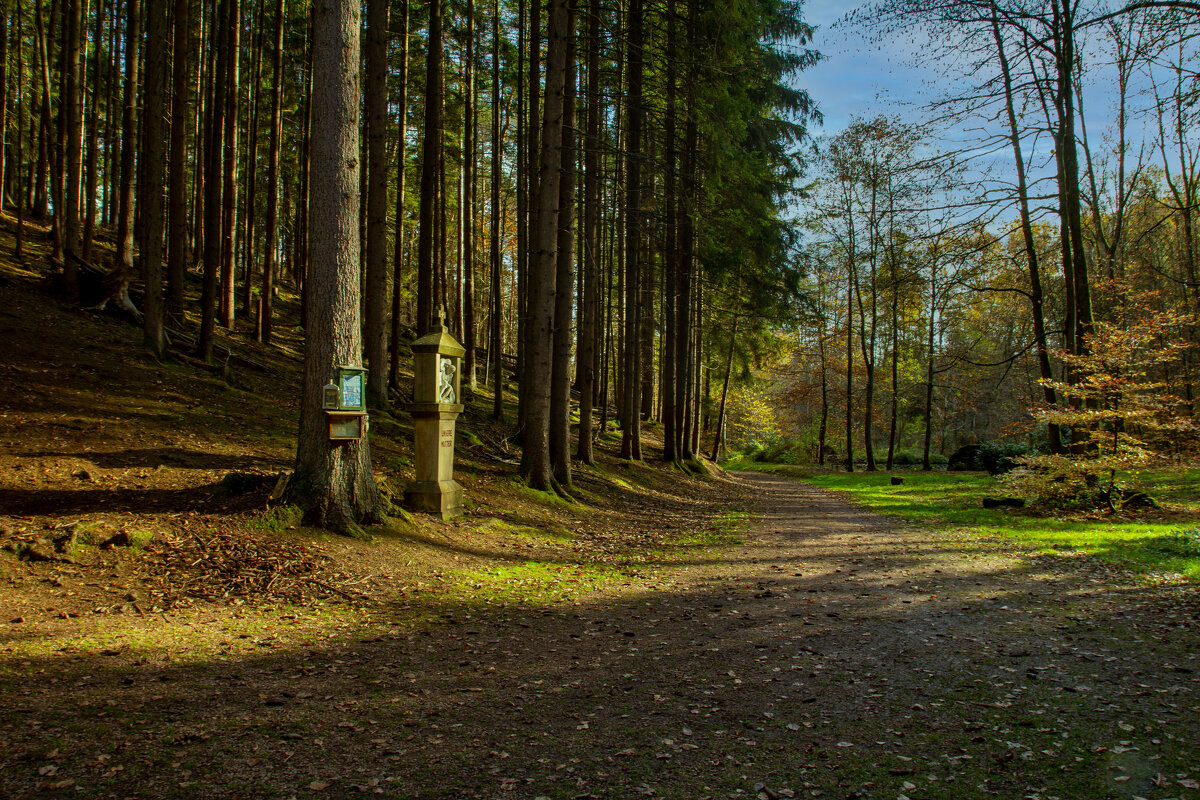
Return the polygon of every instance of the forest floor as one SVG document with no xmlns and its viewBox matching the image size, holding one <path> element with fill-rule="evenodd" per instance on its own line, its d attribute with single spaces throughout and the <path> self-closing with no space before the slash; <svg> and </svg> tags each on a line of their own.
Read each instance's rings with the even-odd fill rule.
<svg viewBox="0 0 1200 800">
<path fill-rule="evenodd" d="M 689 475 L 657 464 L 623 464 L 603 438 L 597 465 L 577 471 L 578 504 L 528 491 L 513 480 L 516 463 L 505 430 L 474 410 L 464 415 L 457 453 L 469 514 L 455 523 L 399 517 L 361 542 L 298 527 L 290 509 L 267 503 L 275 477 L 292 460 L 299 370 L 297 332 L 286 328 L 273 349 L 231 336 L 229 370 L 213 372 L 182 361 L 155 362 L 140 348 L 140 330 L 120 320 L 67 308 L 37 288 L 44 266 L 0 263 L 0 771 L 0 797 L 338 798 L 363 794 L 397 798 L 865 797 L 870 798 L 1200 798 L 1200 601 L 1192 584 L 1156 582 L 1089 556 L 1052 555 L 1012 540 L 912 524 L 872 513 L 831 492 L 771 475 Z M 377 480 L 393 495 L 411 475 L 411 421 L 400 412 L 372 415 Z"/>
</svg>

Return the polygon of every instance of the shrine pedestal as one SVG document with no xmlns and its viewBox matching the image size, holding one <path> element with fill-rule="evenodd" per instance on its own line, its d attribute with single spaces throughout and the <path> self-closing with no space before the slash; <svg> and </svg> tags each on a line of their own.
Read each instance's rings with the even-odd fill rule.
<svg viewBox="0 0 1200 800">
<path fill-rule="evenodd" d="M 415 480 L 404 490 L 405 505 L 412 510 L 433 514 L 445 520 L 462 516 L 462 488 L 453 478 L 455 431 L 455 420 L 464 408 L 458 401 L 461 395 L 459 363 L 466 351 L 447 331 L 440 318 L 430 332 L 413 343 L 414 365 L 414 401 L 407 406 L 414 419 L 414 450 Z"/>
<path fill-rule="evenodd" d="M 446 520 L 462 516 L 462 488 L 453 478 L 455 431 L 455 420 L 464 407 L 460 404 L 425 403 L 412 403 L 408 407 L 414 417 L 416 478 L 404 491 L 405 506 L 412 510 L 429 513 Z"/>
</svg>

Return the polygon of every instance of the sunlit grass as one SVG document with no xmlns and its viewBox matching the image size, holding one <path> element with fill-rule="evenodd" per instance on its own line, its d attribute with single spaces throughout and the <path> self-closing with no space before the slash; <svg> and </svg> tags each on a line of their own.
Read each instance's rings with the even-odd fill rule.
<svg viewBox="0 0 1200 800">
<path fill-rule="evenodd" d="M 562 602 L 627 582 L 631 576 L 631 567 L 602 563 L 580 564 L 539 561 L 527 561 L 516 565 L 453 572 L 436 591 L 416 597 L 431 606 L 476 608 L 517 607 L 550 608 Z"/>
<path fill-rule="evenodd" d="M 1094 555 L 1143 573 L 1166 573 L 1200 580 L 1200 470 L 1154 470 L 1141 474 L 1140 480 L 1165 507 L 1163 511 L 1125 515 L 1055 513 L 1047 515 L 1031 511 L 982 508 L 982 498 L 1004 496 L 1004 490 L 997 480 L 983 473 L 904 471 L 902 485 L 891 485 L 891 472 L 865 473 L 823 472 L 796 466 L 737 463 L 730 467 L 788 475 L 828 490 L 846 492 L 857 504 L 916 524 L 946 528 L 979 535 L 1004 537 L 1039 546 L 1052 553 Z"/>
</svg>

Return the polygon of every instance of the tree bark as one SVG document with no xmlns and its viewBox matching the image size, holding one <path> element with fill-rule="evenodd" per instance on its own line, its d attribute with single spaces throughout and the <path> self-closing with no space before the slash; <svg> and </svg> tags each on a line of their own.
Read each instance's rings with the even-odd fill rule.
<svg viewBox="0 0 1200 800">
<path fill-rule="evenodd" d="M 527 363 L 520 392 L 525 399 L 526 416 L 523 433 L 522 472 L 532 488 L 545 491 L 554 487 L 549 442 L 551 386 L 554 328 L 558 232 L 564 120 L 563 115 L 569 28 L 568 0 L 550 0 L 546 81 L 542 123 L 537 212 L 537 249 L 534 267 L 529 279 Z"/>
<path fill-rule="evenodd" d="M 386 306 L 387 302 L 387 218 L 389 181 L 387 157 L 388 107 L 387 77 L 388 73 L 388 22 L 389 0 L 367 0 L 366 83 L 366 115 L 368 162 L 367 172 L 365 345 L 366 357 L 370 371 L 367 377 L 367 397 L 372 407 L 384 408 L 388 405 L 387 388 Z"/>
<path fill-rule="evenodd" d="M 133 250 L 134 246 L 135 182 L 135 156 L 137 136 L 137 124 L 136 113 L 138 105 L 137 91 L 138 85 L 140 30 L 140 17 L 137 0 L 126 0 L 125 45 L 125 59 L 122 120 L 119 207 L 118 213 L 115 267 L 132 276 L 134 269 Z"/>
<path fill-rule="evenodd" d="M 7 198 L 8 183 L 6 166 L 8 119 L 8 86 L 9 82 L 8 65 L 8 40 L 12 26 L 10 21 L 9 0 L 0 0 L 0 20 L 4 23 L 0 28 L 0 211 L 4 208 Z M 18 137 L 20 136 L 19 122 L 17 127 Z"/>
<path fill-rule="evenodd" d="M 184 310 L 186 270 L 188 255 L 187 156 L 187 128 L 189 120 L 191 65 L 190 0 L 174 0 L 173 21 L 172 105 L 169 153 L 168 214 L 168 227 L 167 306 L 172 315 L 182 318 Z"/>
<path fill-rule="evenodd" d="M 408 75 L 410 20 L 409 0 L 401 0 L 401 10 L 402 24 L 400 34 L 400 85 L 397 153 L 397 196 L 395 210 L 395 238 L 393 256 L 392 307 L 389 346 L 389 387 L 399 390 L 400 320 L 402 288 L 405 284 L 404 274 L 406 233 L 405 215 L 408 97 Z"/>
<path fill-rule="evenodd" d="M 258 330 L 263 343 L 271 344 L 273 336 L 273 314 L 274 285 L 278 270 L 279 178 L 282 117 L 282 100 L 283 82 L 282 69 L 284 0 L 276 0 L 272 32 L 273 36 L 272 55 L 272 87 L 269 144 L 267 167 L 267 197 L 263 269 L 261 283 Z"/>
<path fill-rule="evenodd" d="M 475 268 L 476 264 L 475 231 L 475 162 L 477 130 L 477 104 L 475 98 L 475 13 L 474 0 L 467 0 L 466 8 L 467 24 L 465 76 L 463 164 L 460 204 L 462 208 L 462 295 L 463 343 L 465 350 L 462 366 L 463 372 L 462 379 L 473 393 L 477 387 L 476 362 Z"/>
<path fill-rule="evenodd" d="M 1030 213 L 1026 171 L 1014 101 L 1014 91 L 1011 71 L 999 27 L 994 0 L 991 4 L 991 15 L 993 34 L 1001 69 L 1005 96 L 1005 107 L 1016 171 L 1019 215 L 1029 277 L 1031 311 L 1039 375 L 1042 380 L 1043 398 L 1047 404 L 1052 406 L 1057 402 L 1054 388 L 1047 383 L 1054 377 L 1051 369 L 1045 324 L 1044 303 L 1039 262 Z M 1063 450 L 1060 431 L 1058 424 L 1049 424 L 1048 429 L 1049 446 L 1052 453 L 1059 454 Z"/>
<path fill-rule="evenodd" d="M 576 159 L 576 39 L 575 35 L 576 15 L 573 3 L 569 3 L 567 12 L 562 121 L 556 263 L 549 432 L 551 467 L 554 478 L 560 487 L 569 487 L 571 483 L 570 412 L 572 325 L 572 307 L 574 299 L 574 266 Z"/>
<path fill-rule="evenodd" d="M 255 339 L 261 341 L 261 333 L 258 329 L 258 315 L 254 309 L 253 291 L 256 281 L 258 222 L 257 212 L 260 97 L 262 82 L 263 41 L 266 11 L 260 3 L 257 8 L 251 9 L 251 26 L 254 36 L 251 52 L 251 69 L 247 97 L 248 101 L 246 143 L 244 156 L 245 164 L 245 196 L 242 228 L 240 312 L 248 320 L 254 318 L 256 322 Z"/>
<path fill-rule="evenodd" d="M 643 110 L 643 71 L 644 65 L 643 0 L 630 0 L 628 12 L 628 45 L 629 82 L 627 102 L 628 111 L 627 180 L 626 191 L 625 294 L 624 348 L 621 458 L 641 460 L 641 428 L 639 395 L 641 364 L 640 328 L 641 288 L 641 171 Z"/>
<path fill-rule="evenodd" d="M 678 206 L 676 169 L 677 77 L 676 63 L 678 52 L 675 14 L 671 14 L 668 18 L 666 64 L 666 113 L 664 123 L 664 197 L 665 209 L 663 254 L 664 262 L 663 292 L 664 322 L 664 337 L 661 391 L 664 447 L 663 455 L 664 461 L 671 462 L 678 460 L 680 447 L 676 408 L 678 404 L 677 356 L 678 318 Z"/>
<path fill-rule="evenodd" d="M 240 36 L 242 24 L 240 0 L 228 0 L 230 8 L 226 24 L 227 72 L 226 106 L 224 120 L 223 201 L 221 267 L 221 295 L 220 306 L 222 326 L 233 332 L 236 316 L 236 275 L 238 192 L 237 156 L 240 72 Z"/>
<path fill-rule="evenodd" d="M 383 505 L 373 478 L 368 438 L 347 442 L 330 442 L 322 401 L 323 387 L 332 377 L 337 366 L 361 364 L 359 221 L 358 203 L 359 177 L 358 105 L 359 101 L 359 4 L 350 0 L 316 0 L 313 9 L 313 76 L 311 98 L 313 116 L 322 123 L 314 127 L 311 139 L 311 180 L 322 189 L 311 196 L 309 288 L 310 295 L 300 429 L 291 497 L 305 508 L 305 522 L 344 533 L 354 533 L 360 523 L 379 521 Z"/>
<path fill-rule="evenodd" d="M 98 177 L 97 162 L 100 119 L 99 115 L 101 82 L 101 56 L 105 34 L 107 0 L 99 0 L 97 4 L 93 37 L 93 51 L 91 67 L 91 87 L 88 114 L 85 162 L 86 187 L 83 193 L 84 219 L 80 254 L 84 261 L 91 261 L 96 222 Z M 0 132 L 0 150 L 3 150 L 3 134 Z M 0 176 L 5 173 L 0 165 Z M 4 156 L 0 156 L 1 165 Z"/>
<path fill-rule="evenodd" d="M 164 116 L 167 91 L 167 45 L 170 35 L 167 3 L 148 2 L 146 6 L 147 26 L 146 64 L 143 123 L 144 131 L 141 165 L 143 186 L 141 191 L 138 247 L 146 286 L 143 301 L 145 343 L 157 357 L 162 357 L 166 350 L 166 338 L 164 333 L 163 262 L 164 200 L 166 153 L 166 120 Z"/>
<path fill-rule="evenodd" d="M 723 441 L 728 393 L 732 370 L 739 319 L 735 316 L 730 334 L 729 352 L 727 358 L 715 431 L 711 458 L 715 463 L 718 458 Z"/>
<path fill-rule="evenodd" d="M 931 452 L 932 430 L 932 407 L 934 395 L 934 377 L 935 373 L 934 362 L 935 330 L 937 303 L 937 280 L 938 242 L 934 241 L 930 255 L 930 295 L 929 318 L 927 332 L 927 353 L 924 420 L 924 432 L 922 466 L 923 471 L 932 471 Z"/>
<path fill-rule="evenodd" d="M 444 126 L 442 83 L 442 0 L 432 0 L 429 7 L 429 31 L 427 45 L 424 139 L 422 149 L 422 171 L 421 176 L 418 239 L 418 272 L 416 329 L 419 336 L 427 331 L 432 323 L 435 293 L 434 278 L 435 231 L 437 213 L 438 170 Z"/>
<path fill-rule="evenodd" d="M 80 257 L 81 231 L 80 217 L 81 199 L 82 144 L 82 96 L 80 75 L 83 17 L 81 0 L 67 0 L 64 9 L 67 17 L 64 21 L 66 40 L 63 56 L 65 93 L 60 110 L 65 127 L 66 149 L 65 163 L 59 168 L 64 170 L 65 189 L 63 196 L 63 207 L 56 210 L 56 218 L 61 219 L 64 238 L 64 248 L 68 256 L 67 263 L 71 262 L 70 256 Z M 73 264 L 67 270 L 74 270 Z"/>
<path fill-rule="evenodd" d="M 219 274 L 222 251 L 222 147 L 226 101 L 227 79 L 226 75 L 228 58 L 226 29 L 230 0 L 221 0 L 218 7 L 214 7 L 215 23 L 211 28 L 216 49 L 214 69 L 211 77 L 205 140 L 204 257 L 204 265 L 199 344 L 200 359 L 211 362 L 214 342 L 214 328 Z"/>
<path fill-rule="evenodd" d="M 503 420 L 503 389 L 502 302 L 500 237 L 500 190 L 503 155 L 503 144 L 499 119 L 500 115 L 500 61 L 499 57 L 500 29 L 499 0 L 493 0 L 492 10 L 491 137 L 491 175 L 489 237 L 491 281 L 491 333 L 489 347 L 489 357 L 491 361 L 493 397 L 492 418 L 498 421 Z"/>
<path fill-rule="evenodd" d="M 25 80 L 24 63 L 24 38 L 22 4 L 21 0 L 16 0 L 16 64 L 17 72 L 16 95 L 16 123 L 14 181 L 15 192 L 14 205 L 16 220 L 14 240 L 14 259 L 20 264 L 23 260 L 24 220 L 28 194 L 23 187 L 21 178 L 24 161 L 23 143 L 24 139 Z"/>
<path fill-rule="evenodd" d="M 594 461 L 592 441 L 594 402 L 596 391 L 596 354 L 599 268 L 600 174 L 599 16 L 602 11 L 599 0 L 590 0 L 586 32 L 587 56 L 586 137 L 584 141 L 584 214 L 582 248 L 583 286 L 577 349 L 576 380 L 580 396 L 577 459 L 590 466 Z"/>
</svg>

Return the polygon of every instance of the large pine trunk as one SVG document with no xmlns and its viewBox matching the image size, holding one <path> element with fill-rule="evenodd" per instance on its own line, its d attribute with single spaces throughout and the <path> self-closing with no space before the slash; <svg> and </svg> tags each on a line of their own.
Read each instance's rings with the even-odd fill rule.
<svg viewBox="0 0 1200 800">
<path fill-rule="evenodd" d="M 576 172 L 576 59 L 575 30 L 576 14 L 571 5 L 568 10 L 562 121 L 562 138 L 557 231 L 557 252 L 556 263 L 549 438 L 552 473 L 556 482 L 564 488 L 571 484 L 570 446 L 570 412 L 572 321 L 572 308 L 574 300 L 574 219 Z"/>
<path fill-rule="evenodd" d="M 462 244 L 462 302 L 461 307 L 463 342 L 466 351 L 463 361 L 463 382 L 473 392 L 476 388 L 476 350 L 477 344 L 475 302 L 475 268 L 476 264 L 475 231 L 475 156 L 477 133 L 477 105 L 475 97 L 475 15 L 474 0 L 466 0 L 467 38 L 465 60 L 464 135 L 462 169 L 462 190 L 460 198 L 462 225 L 460 237 Z"/>
<path fill-rule="evenodd" d="M 631 0 L 628 12 L 628 44 L 629 79 L 627 103 L 628 138 L 626 164 L 626 214 L 624 290 L 625 300 L 623 378 L 623 397 L 621 406 L 622 434 L 620 457 L 628 459 L 641 459 L 639 399 L 641 363 L 640 328 L 641 290 L 641 183 L 643 104 L 643 0 Z"/>
<path fill-rule="evenodd" d="M 99 0 L 96 7 L 91 68 L 90 100 L 87 117 L 85 164 L 86 185 L 83 194 L 84 215 L 82 239 L 80 247 L 81 259 L 91 262 L 96 223 L 98 177 L 97 172 L 101 78 L 101 65 L 107 7 L 105 0 Z M 3 131 L 0 123 L 0 150 L 3 150 Z M 0 176 L 5 173 L 0 167 Z M 0 165 L 4 157 L 0 155 Z"/>
<path fill-rule="evenodd" d="M 141 167 L 142 189 L 140 194 L 139 249 L 145 283 L 144 306 L 144 335 L 147 346 L 158 356 L 165 354 L 164 313 L 162 269 L 163 261 L 164 197 L 166 150 L 166 121 L 165 117 L 167 77 L 167 45 L 170 36 L 167 4 L 148 1 L 146 8 L 147 24 L 146 64 L 143 123 L 144 129 Z"/>
<path fill-rule="evenodd" d="M 271 344 L 273 332 L 273 306 L 274 284 L 277 272 L 279 243 L 278 238 L 279 216 L 279 179 L 283 76 L 282 71 L 282 53 L 284 0 L 276 0 L 273 25 L 272 90 L 267 178 L 267 196 L 265 240 L 258 329 L 262 343 Z"/>
<path fill-rule="evenodd" d="M 546 81 L 542 122 L 536 225 L 537 251 L 529 281 L 526 362 L 520 391 L 525 409 L 522 470 L 532 488 L 548 491 L 553 486 L 549 439 L 553 341 L 561 174 L 562 170 L 563 116 L 567 45 L 569 23 L 568 0 L 553 0 L 550 4 Z"/>
<path fill-rule="evenodd" d="M 221 228 L 222 244 L 220 268 L 221 288 L 220 306 L 222 326 L 233 332 L 236 315 L 236 274 L 238 191 L 238 117 L 239 111 L 241 7 L 240 0 L 228 0 L 230 8 L 226 23 L 225 35 L 227 39 L 226 106 L 224 119 L 223 208 Z"/>
<path fill-rule="evenodd" d="M 125 62 L 123 96 L 119 201 L 116 261 L 114 267 L 132 277 L 134 269 L 133 249 L 134 245 L 134 216 L 135 210 L 134 195 L 135 183 L 134 176 L 137 127 L 136 113 L 138 105 L 137 91 L 138 83 L 140 31 L 140 15 L 138 11 L 138 0 L 126 0 L 125 45 Z"/>
<path fill-rule="evenodd" d="M 500 68 L 499 64 L 500 22 L 499 0 L 493 0 L 492 11 L 492 59 L 491 170 L 489 244 L 490 251 L 491 295 L 489 354 L 492 370 L 493 405 L 492 417 L 497 420 L 503 420 L 503 354 L 501 325 L 502 309 L 500 235 L 500 191 L 503 148 L 499 118 L 500 113 Z"/>
<path fill-rule="evenodd" d="M 668 20 L 666 65 L 666 111 L 664 137 L 665 152 L 664 175 L 664 199 L 666 210 L 664 229 L 663 322 L 662 378 L 661 393 L 664 449 L 662 458 L 670 463 L 679 457 L 679 430 L 676 419 L 677 395 L 676 353 L 677 347 L 678 255 L 677 220 L 676 131 L 677 106 L 676 97 L 676 72 L 677 46 L 676 21 L 674 15 Z"/>
<path fill-rule="evenodd" d="M 368 399 L 373 407 L 385 407 L 387 403 L 387 358 L 386 335 L 387 273 L 388 162 L 387 158 L 388 100 L 387 96 L 388 0 L 367 0 L 366 93 L 367 158 L 366 249 L 365 348 L 369 369 L 367 381 Z"/>
<path fill-rule="evenodd" d="M 214 342 L 214 327 L 219 274 L 222 250 L 222 144 L 223 140 L 227 65 L 228 57 L 225 30 L 231 0 L 222 0 L 214 10 L 215 22 L 211 29 L 216 44 L 215 63 L 211 78 L 205 134 L 204 263 L 199 350 L 201 359 L 211 361 Z"/>
<path fill-rule="evenodd" d="M 444 126 L 442 82 L 442 0 L 433 0 L 429 7 L 429 30 L 427 46 L 424 138 L 422 146 L 422 165 L 418 227 L 417 284 L 417 317 L 415 325 L 418 336 L 427 331 L 432 323 L 435 294 L 434 276 L 435 234 L 437 215 L 438 170 Z"/>
<path fill-rule="evenodd" d="M 577 458 L 585 464 L 592 464 L 594 460 L 592 443 L 594 398 L 596 393 L 596 356 L 599 266 L 600 174 L 599 17 L 601 10 L 599 0 L 592 0 L 589 6 L 587 33 L 587 135 L 584 141 L 584 212 L 582 248 L 582 293 L 576 363 L 576 380 L 580 396 Z"/>
<path fill-rule="evenodd" d="M 3 24 L 0 33 L 0 210 L 5 206 L 8 185 L 6 163 L 8 120 L 8 41 L 10 30 L 9 0 L 0 0 L 0 20 Z M 17 132 L 20 136 L 19 118 L 18 114 Z"/>
<path fill-rule="evenodd" d="M 169 150 L 167 280 L 167 306 L 172 315 L 182 318 L 184 307 L 184 290 L 188 253 L 187 161 L 187 128 L 189 121 L 191 62 L 190 1 L 186 0 L 174 0 L 172 79 L 172 107 Z"/>
<path fill-rule="evenodd" d="M 397 164 L 397 194 L 395 210 L 395 236 L 392 266 L 393 277 L 392 286 L 391 326 L 389 344 L 389 387 L 399 390 L 400 323 L 402 288 L 405 283 L 404 273 L 406 232 L 404 203 L 406 190 L 406 159 L 408 96 L 409 29 L 410 21 L 408 0 L 401 0 L 401 12 L 402 24 L 400 32 L 400 82 L 398 134 L 396 150 Z"/>
<path fill-rule="evenodd" d="M 677 329 L 675 340 L 675 391 L 677 398 L 675 409 L 675 424 L 678 441 L 677 455 L 682 460 L 691 460 L 696 456 L 692 444 L 689 404 L 694 399 L 690 388 L 692 384 L 691 361 L 693 319 L 692 312 L 692 291 L 695 242 L 694 212 L 697 204 L 697 181 L 698 115 L 696 99 L 695 75 L 689 71 L 685 76 L 686 117 L 681 181 L 682 189 L 678 213 L 678 227 L 679 256 L 675 268 L 675 289 L 677 309 L 675 322 Z M 687 51 L 693 54 L 698 46 L 698 17 L 699 9 L 697 0 L 688 0 Z"/>
<path fill-rule="evenodd" d="M 80 256 L 81 233 L 80 216 L 82 153 L 82 94 L 80 82 L 83 16 L 81 0 L 67 0 L 65 7 L 67 17 L 64 21 L 66 38 L 63 56 L 65 95 L 60 111 L 65 129 L 65 140 L 66 152 L 64 168 L 65 189 L 62 208 L 56 211 L 56 218 L 61 219 L 68 265 L 76 257 Z M 73 270 L 75 265 L 70 265 L 67 270 Z"/>
<path fill-rule="evenodd" d="M 313 128 L 310 145 L 312 183 L 322 188 L 310 197 L 309 294 L 305 363 L 300 429 L 291 498 L 305 509 L 305 522 L 347 534 L 357 531 L 358 523 L 379 521 L 383 505 L 373 478 L 368 438 L 346 442 L 330 442 L 322 400 L 323 388 L 339 365 L 361 364 L 359 221 L 359 138 L 358 134 L 359 4 L 350 0 L 319 0 L 313 10 L 313 75 L 311 99 L 313 117 L 322 121 Z"/>
</svg>

